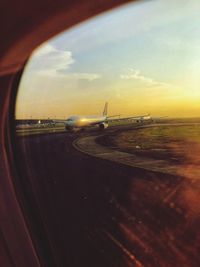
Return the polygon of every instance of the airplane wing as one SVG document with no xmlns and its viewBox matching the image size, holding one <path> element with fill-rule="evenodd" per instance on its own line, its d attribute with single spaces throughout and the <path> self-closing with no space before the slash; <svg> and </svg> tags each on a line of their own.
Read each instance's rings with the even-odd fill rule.
<svg viewBox="0 0 200 267">
<path fill-rule="evenodd" d="M 111 118 L 116 117 L 120 118 L 121 114 L 117 114 L 119 115 L 115 115 L 107 116 L 107 118 Z"/>
<path fill-rule="evenodd" d="M 156 120 L 159 119 L 157 120 L 165 118 L 169 118 L 169 116 L 162 116 L 158 117 L 152 117 L 153 120 Z"/>
<path fill-rule="evenodd" d="M 163 119 L 170 118 L 167 116 L 161 116 L 159 117 L 151 117 L 153 123 L 154 122 L 158 122 L 162 120 Z"/>
<path fill-rule="evenodd" d="M 133 116 L 121 118 L 109 119 L 109 118 L 113 116 L 107 117 L 107 121 L 109 122 L 120 121 L 124 121 L 128 120 L 126 121 L 131 120 L 144 120 L 146 118 L 151 119 L 150 115 L 149 114 L 138 116 Z"/>
<path fill-rule="evenodd" d="M 53 123 L 63 123 L 63 124 L 67 121 L 65 120 L 53 120 Z"/>
</svg>

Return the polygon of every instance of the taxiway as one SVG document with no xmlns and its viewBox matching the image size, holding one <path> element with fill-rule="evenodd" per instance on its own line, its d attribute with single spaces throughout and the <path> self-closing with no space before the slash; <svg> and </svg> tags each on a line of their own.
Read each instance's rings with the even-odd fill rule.
<svg viewBox="0 0 200 267">
<path fill-rule="evenodd" d="M 30 215 L 32 219 L 29 223 L 32 230 L 36 235 L 35 241 L 38 245 L 40 253 L 52 256 L 48 266 L 54 261 L 53 266 L 62 266 L 77 267 L 81 266 L 94 267 L 124 267 L 128 266 L 147 267 L 196 267 L 200 266 L 199 245 L 200 232 L 199 228 L 200 220 L 200 211 L 198 199 L 200 191 L 200 184 L 198 180 L 188 180 L 172 174 L 157 172 L 156 170 L 144 169 L 123 164 L 87 154 L 75 149 L 73 143 L 77 137 L 87 138 L 88 132 L 76 134 L 57 133 L 52 134 L 18 137 L 17 148 L 17 156 L 16 160 L 18 164 L 19 180 L 15 182 L 21 195 L 24 207 Z"/>
</svg>

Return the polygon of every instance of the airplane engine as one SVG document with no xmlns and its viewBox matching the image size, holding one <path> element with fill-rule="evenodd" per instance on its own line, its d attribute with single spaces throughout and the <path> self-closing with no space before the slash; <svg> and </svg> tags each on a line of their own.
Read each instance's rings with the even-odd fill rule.
<svg viewBox="0 0 200 267">
<path fill-rule="evenodd" d="M 143 123 L 144 119 L 141 118 L 141 119 L 136 120 L 137 123 Z"/>
<path fill-rule="evenodd" d="M 108 123 L 102 122 L 104 123 L 99 124 L 99 129 L 102 130 L 106 129 L 108 127 Z"/>
<path fill-rule="evenodd" d="M 71 127 L 67 125 L 65 125 L 65 130 L 68 131 L 73 131 L 73 127 Z"/>
</svg>

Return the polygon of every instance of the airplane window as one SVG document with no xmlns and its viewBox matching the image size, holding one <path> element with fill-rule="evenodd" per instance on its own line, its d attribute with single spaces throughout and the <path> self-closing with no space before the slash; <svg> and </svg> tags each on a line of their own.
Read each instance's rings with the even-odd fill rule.
<svg viewBox="0 0 200 267">
<path fill-rule="evenodd" d="M 16 155 L 25 206 L 30 216 L 29 224 L 38 234 L 36 242 L 39 251 L 51 253 L 56 266 L 115 267 L 119 266 L 156 267 L 195 267 L 200 266 L 199 246 L 200 242 L 200 167 L 200 25 L 200 2 L 196 0 L 156 0 L 154 1 L 139 1 L 107 12 L 70 29 L 45 43 L 35 51 L 28 62 L 21 80 L 17 97 L 15 115 L 17 148 Z"/>
</svg>

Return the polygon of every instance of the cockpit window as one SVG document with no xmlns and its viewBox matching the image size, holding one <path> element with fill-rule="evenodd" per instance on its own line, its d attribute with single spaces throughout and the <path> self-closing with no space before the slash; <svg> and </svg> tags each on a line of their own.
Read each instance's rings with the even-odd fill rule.
<svg viewBox="0 0 200 267">
<path fill-rule="evenodd" d="M 53 253 L 57 266 L 106 266 L 146 266 L 150 267 L 161 266 L 177 267 L 184 266 L 200 266 L 199 246 L 200 196 L 200 89 L 200 0 L 155 0 L 153 1 L 137 1 L 100 15 L 69 30 L 44 44 L 34 52 L 26 66 L 20 85 L 16 103 L 16 132 L 21 173 L 24 180 L 24 186 L 29 198 L 38 223 L 44 231 Z"/>
</svg>

